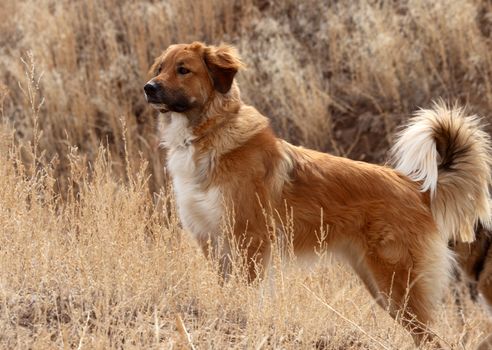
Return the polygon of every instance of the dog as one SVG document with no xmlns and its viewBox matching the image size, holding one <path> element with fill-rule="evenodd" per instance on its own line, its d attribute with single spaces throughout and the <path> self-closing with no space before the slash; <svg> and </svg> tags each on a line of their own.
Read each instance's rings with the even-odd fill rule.
<svg viewBox="0 0 492 350">
<path fill-rule="evenodd" d="M 470 243 L 460 242 L 450 242 L 451 249 L 455 252 L 457 264 L 455 274 L 457 283 L 462 281 L 467 284 L 471 298 L 474 302 L 478 302 L 492 314 L 492 231 L 485 228 L 480 224 L 476 229 L 476 240 Z M 459 290 L 456 285 L 453 285 L 453 290 L 455 294 L 455 301 L 461 315 L 463 305 L 462 298 L 462 294 Z M 492 333 L 482 341 L 482 343 L 476 348 L 479 350 L 492 349 Z"/>
<path fill-rule="evenodd" d="M 459 268 L 465 278 L 465 281 L 469 283 L 470 287 L 470 293 L 474 301 L 480 298 L 483 304 L 489 311 L 492 315 L 492 231 L 486 229 L 480 224 L 476 230 L 476 240 L 470 243 L 458 242 L 452 244 L 452 248 L 455 252 Z"/>
<path fill-rule="evenodd" d="M 267 119 L 253 107 L 242 103 L 235 75 L 244 66 L 236 50 L 229 45 L 211 46 L 195 43 L 171 45 L 155 61 L 150 70 L 151 79 L 143 87 L 149 104 L 159 111 L 162 124 L 162 144 L 167 150 L 167 168 L 172 178 L 178 212 L 184 228 L 193 235 L 206 254 L 220 257 L 224 274 L 228 274 L 232 240 L 246 255 L 249 281 L 259 278 L 269 262 L 272 241 L 284 235 L 282 220 L 291 216 L 293 231 L 291 241 L 296 256 L 311 256 L 319 245 L 321 226 L 327 230 L 322 243 L 349 262 L 374 298 L 409 330 L 417 345 L 433 338 L 427 324 L 431 323 L 433 310 L 447 286 L 453 259 L 447 243 L 452 237 L 466 242 L 474 239 L 473 227 L 477 221 L 489 227 L 490 141 L 476 117 L 466 117 L 461 109 L 437 102 L 431 110 L 420 110 L 398 136 L 392 150 L 391 167 L 355 161 L 292 145 L 276 137 Z M 233 239 L 219 245 L 224 222 L 231 222 Z"/>
</svg>

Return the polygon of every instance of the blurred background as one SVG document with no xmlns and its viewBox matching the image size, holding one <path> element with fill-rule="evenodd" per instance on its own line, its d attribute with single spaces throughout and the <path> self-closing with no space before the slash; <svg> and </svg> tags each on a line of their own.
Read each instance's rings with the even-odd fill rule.
<svg viewBox="0 0 492 350">
<path fill-rule="evenodd" d="M 110 150 L 113 172 L 124 179 L 126 175 L 124 157 L 128 158 L 134 170 L 146 161 L 150 191 L 155 192 L 166 182 L 163 170 L 164 153 L 158 149 L 156 130 L 156 114 L 145 102 L 141 88 L 149 78 L 147 71 L 154 58 L 172 43 L 202 41 L 208 44 L 230 43 L 237 46 L 248 68 L 237 76 L 243 98 L 270 118 L 277 134 L 291 142 L 359 160 L 383 162 L 395 128 L 417 108 L 430 106 L 432 100 L 442 96 L 447 101 L 467 104 L 470 112 L 489 118 L 492 110 L 492 21 L 490 1 L 471 0 L 453 1 L 389 1 L 200 0 L 135 1 L 125 0 L 54 1 L 50 0 L 3 0 L 0 9 L 0 110 L 2 122 L 15 130 L 15 140 L 21 145 L 36 141 L 39 149 L 37 161 L 25 156 L 24 162 L 52 162 L 57 180 L 55 191 L 67 189 L 70 152 L 76 151 L 86 164 L 93 163 L 100 145 Z"/>
</svg>

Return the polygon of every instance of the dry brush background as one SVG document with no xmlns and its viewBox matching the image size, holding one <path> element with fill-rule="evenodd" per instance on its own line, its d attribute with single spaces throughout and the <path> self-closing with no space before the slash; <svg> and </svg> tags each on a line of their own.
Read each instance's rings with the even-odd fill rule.
<svg viewBox="0 0 492 350">
<path fill-rule="evenodd" d="M 157 147 L 155 112 L 146 106 L 142 91 L 151 61 L 170 43 L 198 40 L 213 44 L 228 42 L 237 46 L 249 68 L 238 76 L 243 98 L 270 117 L 277 133 L 290 141 L 348 157 L 382 163 L 396 126 L 420 106 L 426 107 L 437 97 L 468 104 L 469 112 L 492 116 L 492 4 L 488 1 L 471 0 L 453 1 L 350 1 L 237 0 L 99 1 L 3 0 L 0 11 L 0 348 L 67 348 L 94 349 L 123 348 L 244 348 L 397 349 L 412 348 L 411 338 L 375 305 L 351 272 L 320 251 L 320 259 L 301 269 L 280 248 L 274 252 L 274 263 L 267 281 L 248 287 L 239 272 L 225 285 L 218 284 L 215 262 L 206 261 L 179 225 L 163 169 L 164 155 Z M 480 306 L 470 302 L 464 287 L 463 311 L 459 312 L 450 288 L 433 329 L 450 347 L 462 349 L 473 348 L 486 333 L 492 332 L 492 324 Z"/>
</svg>

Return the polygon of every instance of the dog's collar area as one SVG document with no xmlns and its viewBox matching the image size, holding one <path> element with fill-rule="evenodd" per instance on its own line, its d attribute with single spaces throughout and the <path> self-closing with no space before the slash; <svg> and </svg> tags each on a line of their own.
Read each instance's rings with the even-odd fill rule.
<svg viewBox="0 0 492 350">
<path fill-rule="evenodd" d="M 198 137 L 188 138 L 184 139 L 183 142 L 183 147 L 189 147 L 198 143 L 198 142 L 203 139 L 208 135 L 206 134 L 203 135 Z"/>
<path fill-rule="evenodd" d="M 183 145 L 188 147 L 189 146 L 194 145 L 198 143 L 209 135 L 215 130 L 218 128 L 222 127 L 226 122 L 227 121 L 222 121 L 218 123 L 215 122 L 207 128 L 205 130 L 200 136 L 196 136 L 192 138 L 185 139 Z M 208 122 L 206 121 L 205 121 L 194 129 L 200 128 L 200 126 Z M 211 119 L 210 116 L 206 119 Z M 212 118 L 214 120 L 216 120 L 216 118 Z"/>
</svg>

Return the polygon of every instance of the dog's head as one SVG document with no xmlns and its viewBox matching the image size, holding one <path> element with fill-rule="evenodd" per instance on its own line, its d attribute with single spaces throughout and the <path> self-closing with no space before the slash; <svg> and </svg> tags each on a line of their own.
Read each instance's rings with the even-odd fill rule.
<svg viewBox="0 0 492 350">
<path fill-rule="evenodd" d="M 162 113 L 172 111 L 184 114 L 196 123 L 214 97 L 218 94 L 227 95 L 231 88 L 236 73 L 243 65 L 234 49 L 226 45 L 216 47 L 208 46 L 198 42 L 190 44 L 171 45 L 156 59 L 150 70 L 152 78 L 144 87 L 146 99 L 151 105 Z"/>
</svg>

